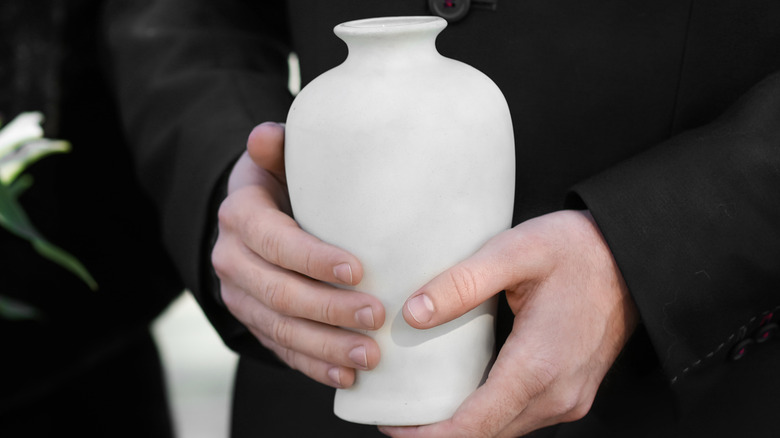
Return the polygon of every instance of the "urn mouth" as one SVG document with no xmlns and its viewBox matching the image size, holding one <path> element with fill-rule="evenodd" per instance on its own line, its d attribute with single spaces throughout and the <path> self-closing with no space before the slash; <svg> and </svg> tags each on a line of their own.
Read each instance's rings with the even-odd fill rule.
<svg viewBox="0 0 780 438">
<path fill-rule="evenodd" d="M 398 16 L 396 17 L 383 17 L 364 19 L 351 21 L 340 24 L 334 28 L 334 32 L 339 36 L 364 35 L 399 34 L 403 33 L 432 32 L 437 33 L 446 27 L 447 23 L 443 18 L 436 16 Z"/>
</svg>

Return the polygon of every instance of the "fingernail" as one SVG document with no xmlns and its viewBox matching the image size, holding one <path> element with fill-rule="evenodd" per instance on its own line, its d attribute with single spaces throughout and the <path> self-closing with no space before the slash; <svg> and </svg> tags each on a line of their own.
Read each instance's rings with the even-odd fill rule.
<svg viewBox="0 0 780 438">
<path fill-rule="evenodd" d="M 407 309 L 415 321 L 421 324 L 428 323 L 431 319 L 435 310 L 433 304 L 433 303 L 427 295 L 422 294 L 410 299 L 407 303 Z"/>
<path fill-rule="evenodd" d="M 355 313 L 355 318 L 358 323 L 364 328 L 371 329 L 375 329 L 375 322 L 372 309 L 370 306 L 362 308 Z"/>
<path fill-rule="evenodd" d="M 338 265 L 333 268 L 333 273 L 336 278 L 343 283 L 351 285 L 352 283 L 352 273 L 351 266 L 347 263 L 343 263 Z"/>
<path fill-rule="evenodd" d="M 339 367 L 333 367 L 329 369 L 327 373 L 329 377 L 332 381 L 334 383 L 339 387 L 343 386 L 341 385 L 340 372 Z"/>
<path fill-rule="evenodd" d="M 366 348 L 363 346 L 358 346 L 351 350 L 348 355 L 349 358 L 362 369 L 367 369 L 368 365 L 367 360 Z"/>
</svg>

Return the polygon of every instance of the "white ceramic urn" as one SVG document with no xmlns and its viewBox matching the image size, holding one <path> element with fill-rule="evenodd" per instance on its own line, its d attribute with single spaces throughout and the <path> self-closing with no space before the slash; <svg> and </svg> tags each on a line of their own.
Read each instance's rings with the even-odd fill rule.
<svg viewBox="0 0 780 438">
<path fill-rule="evenodd" d="M 514 139 L 509 109 L 501 92 L 488 77 L 468 65 L 439 55 L 434 39 L 447 23 L 439 17 L 389 17 L 346 22 L 335 27 L 335 34 L 346 42 L 350 53 L 344 63 L 316 78 L 297 95 L 287 118 L 285 153 L 287 178 L 294 217 L 304 230 L 359 257 L 365 274 L 355 289 L 379 296 L 386 309 L 386 322 L 380 330 L 365 332 L 377 341 L 382 356 L 376 369 L 358 373 L 354 387 L 337 390 L 334 411 L 339 418 L 358 423 L 392 425 L 426 424 L 449 418 L 465 398 L 481 384 L 494 356 L 495 300 L 487 302 L 457 320 L 429 330 L 414 329 L 403 320 L 402 307 L 407 297 L 434 277 L 474 253 L 488 239 L 511 226 L 515 179 Z"/>
</svg>

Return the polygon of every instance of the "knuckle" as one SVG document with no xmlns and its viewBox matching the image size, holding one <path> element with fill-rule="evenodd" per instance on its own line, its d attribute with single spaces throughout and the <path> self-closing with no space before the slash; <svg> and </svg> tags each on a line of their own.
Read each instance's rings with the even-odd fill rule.
<svg viewBox="0 0 780 438">
<path fill-rule="evenodd" d="M 222 279 L 230 276 L 234 263 L 232 263 L 229 253 L 223 244 L 218 240 L 214 246 L 211 253 L 211 262 L 217 276 Z"/>
<path fill-rule="evenodd" d="M 312 360 L 306 360 L 305 362 L 298 365 L 298 369 L 306 375 L 311 378 L 318 380 L 322 379 L 319 372 L 319 368 L 316 362 Z"/>
<path fill-rule="evenodd" d="M 570 410 L 568 414 L 564 416 L 563 421 L 568 422 L 576 421 L 581 419 L 586 416 L 590 409 L 590 404 L 579 404 L 571 410 Z"/>
<path fill-rule="evenodd" d="M 265 229 L 260 240 L 260 249 L 262 257 L 269 262 L 278 265 L 281 259 L 282 239 L 279 232 L 274 229 Z"/>
<path fill-rule="evenodd" d="M 266 335 L 270 332 L 269 328 L 269 323 L 265 315 L 264 309 L 257 305 L 257 300 L 252 296 L 242 291 L 237 293 L 223 293 L 223 300 L 226 306 L 234 316 L 251 330 L 259 330 L 261 334 Z"/>
<path fill-rule="evenodd" d="M 555 416 L 561 416 L 562 419 L 568 419 L 575 411 L 579 403 L 576 398 L 568 394 L 566 394 L 556 398 L 553 403 L 552 410 Z"/>
<path fill-rule="evenodd" d="M 456 414 L 452 419 L 455 428 L 458 432 L 458 436 L 461 436 L 473 438 L 486 438 L 491 436 L 490 429 L 483 421 L 476 421 L 472 418 L 468 418 L 465 416 Z"/>
<path fill-rule="evenodd" d="M 333 297 L 328 297 L 324 303 L 320 308 L 320 321 L 328 324 L 337 325 L 338 321 L 338 312 L 339 306 L 335 303 Z"/>
<path fill-rule="evenodd" d="M 219 225 L 225 226 L 229 228 L 235 221 L 235 204 L 232 197 L 229 196 L 223 200 L 218 209 L 217 216 Z"/>
<path fill-rule="evenodd" d="M 578 396 L 570 396 L 566 402 L 565 400 L 561 407 L 565 410 L 562 416 L 562 420 L 567 422 L 576 421 L 585 417 L 590 410 L 592 404 L 592 400 L 583 400 Z"/>
<path fill-rule="evenodd" d="M 347 353 L 335 343 L 326 341 L 320 345 L 320 349 L 317 353 L 319 358 L 326 361 L 336 363 L 343 362 L 342 357 L 346 356 Z"/>
<path fill-rule="evenodd" d="M 250 329 L 262 346 L 272 351 L 275 355 L 281 359 L 281 355 L 280 353 L 282 349 L 272 341 L 264 334 L 260 332 L 253 331 Z"/>
<path fill-rule="evenodd" d="M 459 300 L 460 304 L 464 307 L 471 307 L 477 304 L 477 279 L 474 273 L 471 269 L 462 266 L 449 271 L 450 280 L 455 293 Z"/>
<path fill-rule="evenodd" d="M 313 276 L 314 272 L 313 267 L 312 252 L 313 252 L 311 248 L 306 248 L 304 255 L 303 274 L 309 276 Z"/>
<path fill-rule="evenodd" d="M 584 389 L 579 388 L 575 385 L 554 385 L 556 388 L 550 388 L 547 404 L 549 415 L 558 419 L 558 421 L 567 422 L 579 420 L 585 416 L 590 410 L 591 402 L 587 397 L 583 397 Z"/>
<path fill-rule="evenodd" d="M 316 241 L 303 234 L 297 234 L 294 236 L 290 235 L 289 245 L 294 245 L 295 251 L 277 251 L 277 258 L 278 262 L 294 270 L 312 278 L 317 278 L 321 276 L 320 271 L 323 263 L 322 258 L 322 253 L 319 248 Z M 292 230 L 297 233 L 299 229 Z"/>
<path fill-rule="evenodd" d="M 294 350 L 286 348 L 282 348 L 281 354 L 277 354 L 291 369 L 299 370 L 300 367 L 298 363 L 298 354 Z"/>
<path fill-rule="evenodd" d="M 249 310 L 248 323 L 246 324 L 252 327 L 271 342 L 276 342 L 275 332 L 287 330 L 285 327 L 277 328 L 277 324 L 286 324 L 290 322 L 279 322 L 286 318 L 274 312 L 265 306 L 260 302 L 255 302 L 260 305 L 246 306 Z"/>
<path fill-rule="evenodd" d="M 313 379 L 324 383 L 328 381 L 327 374 L 322 362 L 317 361 L 298 351 L 280 345 L 265 336 L 260 335 L 258 339 L 265 347 L 269 349 L 284 363 L 291 369 L 302 373 Z"/>
<path fill-rule="evenodd" d="M 336 252 L 326 244 L 311 236 L 306 236 L 300 240 L 301 246 L 297 252 L 298 256 L 295 260 L 289 261 L 300 267 L 300 272 L 309 277 L 319 279 L 325 279 L 332 276 L 332 262 L 336 257 Z"/>
<path fill-rule="evenodd" d="M 291 347 L 294 336 L 294 329 L 291 323 L 291 320 L 287 318 L 278 318 L 272 323 L 270 336 L 274 342 L 288 349 Z"/>
<path fill-rule="evenodd" d="M 286 283 L 282 281 L 274 280 L 267 280 L 264 286 L 265 302 L 267 306 L 278 312 L 288 314 L 291 306 Z"/>
<path fill-rule="evenodd" d="M 319 355 L 321 355 L 318 357 L 326 358 L 330 357 L 331 351 L 331 350 L 330 346 L 328 342 L 323 342 L 320 347 Z"/>
<path fill-rule="evenodd" d="M 236 294 L 227 288 L 223 286 L 220 289 L 220 297 L 222 301 L 228 310 L 235 314 L 234 309 L 238 308 L 237 301 L 235 297 Z"/>
</svg>

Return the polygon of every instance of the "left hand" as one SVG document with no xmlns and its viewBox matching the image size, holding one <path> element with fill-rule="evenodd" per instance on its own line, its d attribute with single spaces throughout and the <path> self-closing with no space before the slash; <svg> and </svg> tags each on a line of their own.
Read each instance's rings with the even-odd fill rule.
<svg viewBox="0 0 780 438">
<path fill-rule="evenodd" d="M 515 316 L 512 331 L 498 355 L 485 383 L 466 399 L 450 419 L 430 425 L 411 427 L 379 427 L 382 432 L 394 437 L 515 437 L 549 425 L 580 419 L 588 412 L 600 384 L 638 322 L 638 313 L 612 255 L 588 211 L 559 211 L 527 221 L 493 238 L 474 255 L 433 279 L 410 297 L 404 307 L 404 318 L 413 327 L 425 330 L 456 318 L 502 290 L 506 291 L 507 300 Z"/>
<path fill-rule="evenodd" d="M 361 261 L 346 251 L 323 242 L 301 229 L 291 216 L 283 156 L 285 132 L 282 125 L 275 123 L 262 123 L 249 134 L 246 151 L 233 166 L 228 182 L 228 194 L 219 209 L 219 234 L 212 253 L 212 262 L 219 278 L 222 301 L 233 316 L 245 326 L 263 346 L 275 353 L 282 362 L 321 383 L 338 388 L 348 388 L 354 383 L 356 369 L 370 370 L 376 366 L 380 358 L 379 346 L 370 336 L 348 329 L 375 330 L 383 325 L 385 314 L 381 301 L 366 293 L 339 288 L 334 284 L 357 285 L 363 276 Z"/>
</svg>

